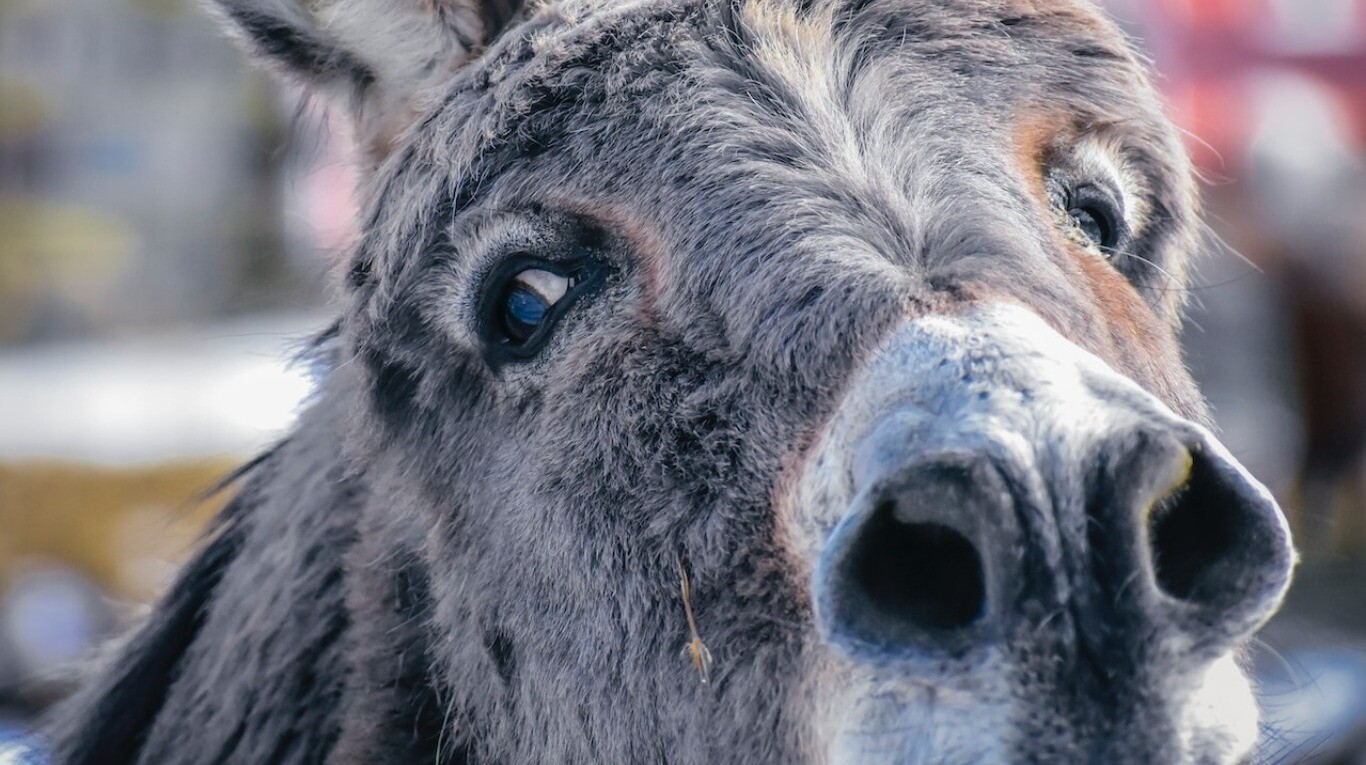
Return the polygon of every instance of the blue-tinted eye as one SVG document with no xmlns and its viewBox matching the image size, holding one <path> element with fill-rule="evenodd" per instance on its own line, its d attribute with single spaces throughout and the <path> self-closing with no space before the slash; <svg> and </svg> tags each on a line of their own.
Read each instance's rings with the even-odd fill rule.
<svg viewBox="0 0 1366 765">
<path fill-rule="evenodd" d="M 551 306 L 541 296 L 524 286 L 518 285 L 509 293 L 504 307 L 506 328 L 510 337 L 515 340 L 523 341 L 533 335 Z"/>
<path fill-rule="evenodd" d="M 503 295 L 497 308 L 503 344 L 515 346 L 523 345 L 535 335 L 557 302 L 564 298 L 575 283 L 575 278 L 540 269 L 526 269 L 516 274 L 504 287 Z"/>
<path fill-rule="evenodd" d="M 478 304 L 478 332 L 483 342 L 486 360 L 494 370 L 505 364 L 534 358 L 555 336 L 556 326 L 579 300 L 601 289 L 609 273 L 607 266 L 585 249 L 574 248 L 560 254 L 558 259 L 541 258 L 529 253 L 513 253 L 485 277 Z"/>
</svg>

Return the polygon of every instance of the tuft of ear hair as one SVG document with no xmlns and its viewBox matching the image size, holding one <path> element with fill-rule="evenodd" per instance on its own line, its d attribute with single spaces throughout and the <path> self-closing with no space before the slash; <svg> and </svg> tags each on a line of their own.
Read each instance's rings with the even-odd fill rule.
<svg viewBox="0 0 1366 765">
<path fill-rule="evenodd" d="M 386 154 L 395 136 L 415 117 L 416 104 L 423 93 L 438 87 L 496 37 L 521 10 L 521 0 L 210 0 L 213 8 L 252 56 L 350 114 L 355 123 L 357 137 L 370 161 L 377 162 Z"/>
</svg>

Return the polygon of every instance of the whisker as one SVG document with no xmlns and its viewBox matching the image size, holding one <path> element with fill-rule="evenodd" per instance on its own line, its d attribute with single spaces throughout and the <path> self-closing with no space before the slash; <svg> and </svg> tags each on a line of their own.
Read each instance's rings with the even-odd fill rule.
<svg viewBox="0 0 1366 765">
<path fill-rule="evenodd" d="M 1123 256 L 1147 264 L 1171 281 L 1177 287 L 1167 288 L 1152 287 L 1158 289 L 1189 289 L 1182 284 L 1180 279 L 1154 261 L 1129 250 L 1110 249 L 1109 252 L 1112 256 Z"/>
<path fill-rule="evenodd" d="M 1199 225 L 1204 238 L 1215 246 L 1223 254 L 1232 255 L 1257 273 L 1265 273 L 1261 267 L 1224 239 L 1222 235 L 1205 220 L 1200 220 Z"/>
<path fill-rule="evenodd" d="M 1209 151 L 1217 162 L 1219 176 L 1214 175 L 1216 171 L 1199 168 L 1194 168 L 1194 175 L 1201 181 L 1212 186 L 1229 184 L 1233 180 L 1222 173 L 1227 167 L 1227 161 L 1215 146 L 1192 130 L 1182 127 L 1178 127 L 1179 132 L 1201 147 Z"/>
<path fill-rule="evenodd" d="M 1277 649 L 1265 640 L 1259 637 L 1254 637 L 1248 643 L 1261 649 L 1265 650 L 1271 654 L 1285 671 L 1288 677 L 1293 681 L 1299 683 L 1296 679 L 1297 673 L 1292 663 Z"/>
<path fill-rule="evenodd" d="M 1155 270 L 1172 284 L 1166 285 L 1147 283 L 1137 283 L 1139 288 L 1160 292 L 1180 292 L 1192 294 L 1228 286 L 1239 282 L 1251 276 L 1264 273 L 1260 267 L 1226 242 L 1206 224 L 1202 223 L 1202 227 L 1221 252 L 1233 255 L 1252 269 L 1217 283 L 1186 285 L 1182 284 L 1182 280 L 1153 260 L 1126 249 L 1113 249 L 1108 251 L 1112 257 L 1126 257 L 1145 264 Z"/>
</svg>

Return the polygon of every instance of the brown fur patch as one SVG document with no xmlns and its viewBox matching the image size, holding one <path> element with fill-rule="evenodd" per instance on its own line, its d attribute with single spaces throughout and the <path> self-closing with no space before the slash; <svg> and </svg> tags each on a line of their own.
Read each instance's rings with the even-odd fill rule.
<svg viewBox="0 0 1366 765">
<path fill-rule="evenodd" d="M 1047 193 L 1045 185 L 1046 160 L 1051 149 L 1058 141 L 1060 136 L 1069 133 L 1072 119 L 1066 112 L 1052 111 L 1038 111 L 1024 114 L 1015 124 L 1012 139 L 1012 159 L 1019 175 L 1024 181 L 1034 201 L 1039 205 L 1042 212 L 1046 212 L 1048 208 Z"/>
<path fill-rule="evenodd" d="M 1170 382 L 1170 370 L 1182 368 L 1180 352 L 1165 325 L 1128 279 L 1096 253 L 1073 242 L 1056 226 L 1048 226 L 1050 250 L 1067 280 L 1089 299 L 1088 304 L 1102 320 L 1095 325 L 1082 328 L 1050 306 L 1027 295 L 1003 295 L 997 296 L 1027 305 L 1064 336 L 1102 358 L 1174 406 L 1187 397 Z M 1088 139 L 1078 130 L 1071 115 L 1053 110 L 1024 114 L 1014 127 L 1012 161 L 1040 217 L 1047 222 L 1059 216 L 1048 198 L 1045 180 L 1050 155 L 1058 147 Z"/>
</svg>

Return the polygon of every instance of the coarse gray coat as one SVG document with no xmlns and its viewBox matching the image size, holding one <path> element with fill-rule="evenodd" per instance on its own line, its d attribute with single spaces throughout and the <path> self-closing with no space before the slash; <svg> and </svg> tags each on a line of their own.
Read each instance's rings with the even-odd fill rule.
<svg viewBox="0 0 1366 765">
<path fill-rule="evenodd" d="M 53 735 L 57 763 L 1027 763 L 1236 763 L 1255 754 L 1256 710 L 1235 654 L 1284 593 L 1293 556 L 1278 509 L 1201 425 L 1208 418 L 1174 341 L 1197 225 L 1191 168 L 1142 66 L 1113 25 L 1080 0 L 564 0 L 523 7 L 506 0 L 213 0 L 218 13 L 251 53 L 353 116 L 365 159 L 363 235 L 342 272 L 338 321 L 314 346 L 327 370 L 290 436 L 239 474 L 237 495 L 177 584 L 65 708 Z M 566 289 L 528 339 L 509 328 L 510 295 L 527 273 Z"/>
</svg>

